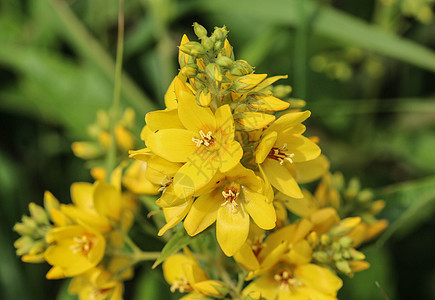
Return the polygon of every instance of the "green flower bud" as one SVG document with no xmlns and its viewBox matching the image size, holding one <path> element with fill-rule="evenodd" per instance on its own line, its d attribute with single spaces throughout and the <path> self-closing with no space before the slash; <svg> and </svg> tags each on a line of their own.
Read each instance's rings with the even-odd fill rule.
<svg viewBox="0 0 435 300">
<path fill-rule="evenodd" d="M 353 239 L 347 236 L 343 237 L 339 240 L 340 245 L 344 248 L 349 248 L 353 243 Z"/>
<path fill-rule="evenodd" d="M 38 224 L 49 224 L 49 219 L 47 214 L 45 210 L 40 206 L 34 203 L 30 203 L 29 206 L 29 210 L 32 217 Z"/>
<path fill-rule="evenodd" d="M 230 73 L 233 75 L 238 76 L 242 76 L 247 75 L 253 72 L 253 68 L 246 62 L 242 60 L 236 60 L 230 69 Z"/>
<path fill-rule="evenodd" d="M 207 37 L 207 30 L 201 25 L 196 22 L 193 23 L 194 31 L 196 35 L 199 39 L 205 39 L 203 38 Z"/>
<path fill-rule="evenodd" d="M 319 262 L 322 263 L 327 263 L 330 259 L 329 260 L 329 256 L 326 252 L 322 251 L 317 251 L 313 253 L 313 258 Z"/>
<path fill-rule="evenodd" d="M 210 50 L 214 49 L 215 43 L 214 45 L 214 41 L 210 38 L 206 37 L 202 40 L 202 45 L 203 45 L 205 49 Z"/>
<path fill-rule="evenodd" d="M 206 50 L 204 47 L 204 46 L 197 42 L 188 42 L 179 46 L 180 51 L 181 51 L 189 55 L 194 56 L 196 57 L 205 55 L 206 54 Z"/>
<path fill-rule="evenodd" d="M 221 67 L 226 68 L 227 68 L 231 67 L 234 63 L 234 61 L 230 58 L 225 56 L 221 56 L 216 59 L 215 63 Z"/>
<path fill-rule="evenodd" d="M 191 78 L 195 77 L 198 73 L 198 66 L 195 64 L 187 64 L 181 69 L 181 73 L 186 76 L 186 77 Z"/>
<path fill-rule="evenodd" d="M 337 261 L 335 265 L 336 265 L 337 269 L 341 272 L 347 275 L 350 275 L 352 272 L 348 262 L 344 260 L 340 260 L 342 261 Z"/>
<path fill-rule="evenodd" d="M 342 254 L 341 252 L 337 252 L 333 254 L 333 260 L 335 261 L 339 261 L 343 259 Z"/>
<path fill-rule="evenodd" d="M 217 64 L 213 63 L 209 63 L 211 64 L 208 64 L 205 70 L 205 74 L 206 73 L 208 77 L 216 81 L 222 81 L 223 79 L 222 72 L 220 68 Z"/>
<path fill-rule="evenodd" d="M 328 235 L 324 234 L 325 235 L 322 235 L 320 239 L 321 245 L 326 246 L 330 245 L 332 241 L 332 240 Z"/>
<path fill-rule="evenodd" d="M 223 46 L 223 42 L 221 41 L 216 41 L 214 45 L 214 51 L 218 52 L 219 51 L 221 50 Z"/>
<path fill-rule="evenodd" d="M 373 198 L 373 193 L 372 191 L 368 189 L 363 189 L 358 195 L 358 201 L 361 202 L 370 202 Z"/>
<path fill-rule="evenodd" d="M 275 97 L 283 99 L 284 98 L 288 96 L 291 92 L 292 91 L 292 87 L 288 85 L 277 85 L 273 87 L 273 94 Z"/>
<path fill-rule="evenodd" d="M 366 256 L 362 253 L 353 248 L 349 248 L 349 252 L 352 259 L 355 260 L 361 260 L 365 259 Z"/>
<path fill-rule="evenodd" d="M 216 27 L 211 37 L 216 41 L 219 41 L 224 42 L 225 38 L 226 39 L 228 32 L 225 26 L 221 27 L 223 28 Z"/>
</svg>

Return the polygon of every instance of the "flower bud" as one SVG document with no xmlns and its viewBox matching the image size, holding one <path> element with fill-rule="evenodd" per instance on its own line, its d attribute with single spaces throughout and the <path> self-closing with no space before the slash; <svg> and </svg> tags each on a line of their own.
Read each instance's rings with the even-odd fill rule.
<svg viewBox="0 0 435 300">
<path fill-rule="evenodd" d="M 222 49 L 223 45 L 222 41 L 216 41 L 214 44 L 214 51 L 218 52 L 219 51 Z"/>
<path fill-rule="evenodd" d="M 205 39 L 203 38 L 207 37 L 207 30 L 201 25 L 196 22 L 194 22 L 193 25 L 194 31 L 196 35 L 199 39 Z"/>
<path fill-rule="evenodd" d="M 202 45 L 203 45 L 205 49 L 210 50 L 214 49 L 215 45 L 214 41 L 210 38 L 206 37 L 202 40 Z"/>
<path fill-rule="evenodd" d="M 181 73 L 185 76 L 189 78 L 191 78 L 195 77 L 198 73 L 198 66 L 195 64 L 187 64 L 181 69 Z"/>
<path fill-rule="evenodd" d="M 353 243 L 354 242 L 353 239 L 347 236 L 343 237 L 339 240 L 340 245 L 344 248 L 349 248 Z"/>
<path fill-rule="evenodd" d="M 221 56 L 216 59 L 215 63 L 221 67 L 226 68 L 227 68 L 231 67 L 234 63 L 234 61 L 230 58 L 226 56 Z"/>
<path fill-rule="evenodd" d="M 253 68 L 245 61 L 241 60 L 236 60 L 230 69 L 230 73 L 233 75 L 238 76 L 242 76 L 247 75 L 253 72 Z"/>
<path fill-rule="evenodd" d="M 90 159 L 94 159 L 102 155 L 102 150 L 97 144 L 90 142 L 74 142 L 71 147 L 74 154 L 74 155 L 78 157 L 86 160 Z"/>
<path fill-rule="evenodd" d="M 278 98 L 284 98 L 288 96 L 291 92 L 292 91 L 292 87 L 288 85 L 278 85 L 273 87 L 273 95 Z"/>
<path fill-rule="evenodd" d="M 206 54 L 206 50 L 204 47 L 204 46 L 197 42 L 188 42 L 179 46 L 180 51 L 184 52 L 186 54 L 197 57 L 197 56 L 201 56 L 205 54 Z"/>
<path fill-rule="evenodd" d="M 319 262 L 322 263 L 327 263 L 329 260 L 329 256 L 326 252 L 322 251 L 317 251 L 313 253 L 313 258 Z"/>
<path fill-rule="evenodd" d="M 222 73 L 220 68 L 217 64 L 211 63 L 209 64 L 208 64 L 205 71 L 208 77 L 216 81 L 222 81 L 223 79 Z"/>
<path fill-rule="evenodd" d="M 337 261 L 335 265 L 336 265 L 337 269 L 341 272 L 347 275 L 352 273 L 352 271 L 350 267 L 348 262 L 344 260 L 339 260 L 341 261 Z"/>
<path fill-rule="evenodd" d="M 206 107 L 210 106 L 211 100 L 212 100 L 211 93 L 206 89 L 204 89 L 200 91 L 196 94 L 197 99 L 197 103 L 201 106 Z"/>
<path fill-rule="evenodd" d="M 225 41 L 226 37 L 227 37 L 228 31 L 224 25 L 222 28 L 216 27 L 211 37 L 215 40 L 217 41 L 221 41 L 221 42 Z"/>
<path fill-rule="evenodd" d="M 31 216 L 37 223 L 38 224 L 49 224 L 49 219 L 46 211 L 40 206 L 32 202 L 30 203 L 29 204 L 29 209 Z"/>
<path fill-rule="evenodd" d="M 236 130 L 246 131 L 250 131 L 263 128 L 270 124 L 275 120 L 275 116 L 256 112 L 244 112 L 240 113 L 233 114 Z"/>
</svg>

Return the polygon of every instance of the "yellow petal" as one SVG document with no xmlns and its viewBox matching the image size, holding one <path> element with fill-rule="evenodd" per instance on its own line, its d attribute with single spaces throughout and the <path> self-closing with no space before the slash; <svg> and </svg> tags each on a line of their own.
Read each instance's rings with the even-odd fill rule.
<svg viewBox="0 0 435 300">
<path fill-rule="evenodd" d="M 320 155 L 320 156 L 313 160 L 303 162 L 295 163 L 294 166 L 296 173 L 296 181 L 300 183 L 305 183 L 314 181 L 322 177 L 329 170 L 330 164 L 328 159 L 324 155 Z"/>
<path fill-rule="evenodd" d="M 313 230 L 315 231 L 320 235 L 327 232 L 334 225 L 340 221 L 336 210 L 332 208 L 325 208 L 317 211 L 313 213 L 310 217 L 310 221 L 314 224 L 314 228 Z"/>
<path fill-rule="evenodd" d="M 234 259 L 246 269 L 250 270 L 254 270 L 259 269 L 260 265 L 257 258 L 253 252 L 251 247 L 245 242 L 242 246 L 239 251 L 234 254 Z"/>
<path fill-rule="evenodd" d="M 306 190 L 302 190 L 303 198 L 298 199 L 290 197 L 284 194 L 280 193 L 276 195 L 276 200 L 283 202 L 286 207 L 292 212 L 297 215 L 303 217 L 308 217 L 318 209 L 318 205 L 316 203 L 314 198 L 310 192 Z"/>
<path fill-rule="evenodd" d="M 233 207 L 229 204 L 222 206 L 218 209 L 216 224 L 216 233 L 218 242 L 224 253 L 228 256 L 231 256 L 238 252 L 246 240 L 249 232 L 249 217 L 246 211 L 245 211 L 243 203 L 238 203 L 238 207 Z"/>
<path fill-rule="evenodd" d="M 266 159 L 262 165 L 263 170 L 272 185 L 277 189 L 283 193 L 291 197 L 296 198 L 303 198 L 303 195 L 298 185 L 290 171 L 287 167 L 274 160 L 270 159 Z"/>
<path fill-rule="evenodd" d="M 181 204 L 177 206 L 166 208 L 163 209 L 163 210 L 167 224 L 166 224 L 159 230 L 158 235 L 161 236 L 168 230 L 176 225 L 180 222 L 182 221 L 189 211 L 190 210 L 193 203 L 193 198 L 189 198 L 188 200 Z"/>
<path fill-rule="evenodd" d="M 94 188 L 94 198 L 93 196 L 94 204 L 96 209 L 100 215 L 106 216 L 116 221 L 120 220 L 122 204 L 120 191 L 115 188 L 114 186 L 103 181 L 96 181 Z"/>
<path fill-rule="evenodd" d="M 289 77 L 286 75 L 282 75 L 280 76 L 274 76 L 267 78 L 254 88 L 253 91 L 257 91 L 258 92 L 262 90 L 275 82 L 281 79 L 286 79 Z"/>
<path fill-rule="evenodd" d="M 146 143 L 150 150 L 154 153 L 170 161 L 175 162 L 186 162 L 191 155 L 197 150 L 196 144 L 191 140 L 196 136 L 190 131 L 182 129 L 165 129 L 157 132 L 149 136 Z"/>
<path fill-rule="evenodd" d="M 244 205 L 246 210 L 257 225 L 262 229 L 269 230 L 275 227 L 276 223 L 276 213 L 274 208 L 273 203 L 267 201 L 267 197 L 262 194 L 254 192 L 242 186 L 242 189 L 244 197 Z"/>
<path fill-rule="evenodd" d="M 184 88 L 176 88 L 183 84 L 180 79 L 175 79 L 175 85 L 178 102 L 178 112 L 179 118 L 185 128 L 189 129 L 193 132 L 198 133 L 202 130 L 206 135 L 208 131 L 214 132 L 216 128 L 216 123 L 215 118 L 210 108 L 201 107 L 197 104 L 195 96 Z"/>
<path fill-rule="evenodd" d="M 154 132 L 157 130 L 168 129 L 175 128 L 184 129 L 184 127 L 180 120 L 178 116 L 178 109 L 173 109 L 171 110 L 159 110 L 147 113 L 145 117 L 145 121 L 150 130 Z"/>
<path fill-rule="evenodd" d="M 176 99 L 174 84 L 175 78 L 173 79 L 164 97 L 166 107 L 169 109 L 173 109 L 177 108 L 178 104 L 177 100 Z"/>
<path fill-rule="evenodd" d="M 308 242 L 305 240 L 301 240 L 292 247 L 290 251 L 286 256 L 286 262 L 293 265 L 301 265 L 309 263 L 312 259 L 312 249 Z"/>
<path fill-rule="evenodd" d="M 229 171 L 235 167 L 240 161 L 243 155 L 243 150 L 239 143 L 236 141 L 232 141 L 224 147 L 221 147 L 219 153 L 218 157 L 218 161 L 215 162 L 220 171 L 220 172 L 225 173 Z"/>
<path fill-rule="evenodd" d="M 167 187 L 166 188 L 160 197 L 156 202 L 156 204 L 163 208 L 167 208 L 175 206 L 178 206 L 184 203 L 189 200 L 190 196 L 189 198 L 178 198 L 175 194 L 173 190 L 173 186 L 171 185 Z"/>
<path fill-rule="evenodd" d="M 267 129 L 265 133 L 268 133 L 272 131 L 281 132 L 283 132 L 288 129 L 302 122 L 308 118 L 311 114 L 311 112 L 309 111 L 305 111 L 303 112 L 291 112 L 284 115 L 279 118 L 268 128 Z"/>
<path fill-rule="evenodd" d="M 217 215 L 218 210 L 223 202 L 222 195 L 215 191 L 211 193 L 205 194 L 198 197 L 193 204 L 184 222 L 184 226 L 186 230 L 189 235 L 193 236 L 201 232 L 216 221 Z"/>
<path fill-rule="evenodd" d="M 223 105 L 218 108 L 215 113 L 216 123 L 216 127 L 220 134 L 225 137 L 224 139 L 228 141 L 230 141 L 234 139 L 235 126 L 234 123 L 233 116 L 229 105 Z"/>
<path fill-rule="evenodd" d="M 278 135 L 277 132 L 273 131 L 263 136 L 263 137 L 261 141 L 257 147 L 255 151 L 255 155 L 256 163 L 259 164 L 263 163 L 265 159 L 266 159 L 275 143 Z"/>
<path fill-rule="evenodd" d="M 94 207 L 93 202 L 93 185 L 90 183 L 80 182 L 76 182 L 71 185 L 70 189 L 72 202 L 78 207 L 86 210 Z"/>
<path fill-rule="evenodd" d="M 299 265 L 294 271 L 297 278 L 303 282 L 309 287 L 317 290 L 328 295 L 335 296 L 337 292 L 342 286 L 342 280 L 336 276 L 330 271 L 327 269 L 313 264 Z"/>
<path fill-rule="evenodd" d="M 252 110 L 257 110 L 270 112 L 274 111 L 278 111 L 287 109 L 290 105 L 289 103 L 281 100 L 271 95 L 267 95 L 255 94 L 250 96 L 255 99 L 253 99 L 253 101 L 247 104 Z"/>
<path fill-rule="evenodd" d="M 198 282 L 193 285 L 194 289 L 201 292 L 201 294 L 202 294 L 208 297 L 217 297 L 222 298 L 220 297 L 226 296 L 218 291 L 221 290 L 225 290 L 225 285 L 222 283 L 218 281 L 214 280 L 206 280 L 204 281 Z"/>
<path fill-rule="evenodd" d="M 163 266 L 162 267 L 165 280 L 170 284 L 172 284 L 180 278 L 185 278 L 183 269 L 183 265 L 192 263 L 192 260 L 185 255 L 181 254 L 175 254 L 170 256 L 163 262 Z"/>
<path fill-rule="evenodd" d="M 277 299 L 277 295 L 279 290 L 279 283 L 272 277 L 274 276 L 264 275 L 255 280 L 251 283 L 242 291 L 242 295 L 251 297 L 255 299 L 262 299 L 273 300 Z"/>
<path fill-rule="evenodd" d="M 286 134 L 279 134 L 276 140 L 275 147 L 282 148 L 285 144 L 287 148 L 287 152 L 292 152 L 295 156 L 291 158 L 294 163 L 303 162 L 315 159 L 319 156 L 321 151 L 319 147 L 309 139 L 305 137 L 300 135 Z"/>
<path fill-rule="evenodd" d="M 274 115 L 256 112 L 241 112 L 234 115 L 234 120 L 236 127 L 236 129 L 244 131 L 250 131 L 259 129 L 263 128 L 267 126 L 275 120 L 275 116 Z"/>
<path fill-rule="evenodd" d="M 192 195 L 198 190 L 203 187 L 209 182 L 217 172 L 217 166 L 213 164 L 212 160 L 204 161 L 201 156 L 194 154 L 189 157 L 187 162 L 181 167 L 175 175 L 173 181 L 173 185 L 175 194 L 180 198 L 184 198 L 188 197 Z"/>
</svg>

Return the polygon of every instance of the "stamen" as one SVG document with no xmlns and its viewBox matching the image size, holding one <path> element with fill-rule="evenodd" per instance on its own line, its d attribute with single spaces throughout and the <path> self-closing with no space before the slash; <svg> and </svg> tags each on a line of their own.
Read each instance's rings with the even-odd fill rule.
<svg viewBox="0 0 435 300">
<path fill-rule="evenodd" d="M 73 240 L 76 243 L 68 248 L 75 254 L 80 253 L 87 255 L 90 251 L 92 249 L 93 243 L 89 234 L 85 234 L 80 237 L 74 237 Z"/>
<path fill-rule="evenodd" d="M 231 186 L 222 191 L 223 198 L 224 196 L 225 201 L 222 205 L 221 203 L 222 206 L 228 205 L 230 206 L 233 213 L 235 213 L 237 210 L 238 204 L 236 201 L 237 197 L 239 196 L 239 192 L 238 188 L 234 187 L 235 186 Z"/>
<path fill-rule="evenodd" d="M 279 272 L 274 275 L 274 280 L 276 280 L 280 285 L 280 289 L 283 290 L 288 290 L 293 287 L 298 287 L 304 285 L 299 280 L 293 277 L 292 272 L 286 269 Z"/>
<path fill-rule="evenodd" d="M 213 144 L 214 142 L 214 138 L 210 135 L 212 135 L 212 131 L 208 131 L 206 135 L 203 131 L 204 130 L 199 130 L 200 138 L 197 138 L 193 137 L 192 140 L 196 145 L 197 147 L 201 147 L 199 146 L 203 145 L 207 147 Z"/>
<path fill-rule="evenodd" d="M 286 153 L 287 149 L 287 145 L 286 143 L 280 148 L 273 147 L 270 151 L 268 155 L 268 158 L 274 159 L 280 163 L 280 165 L 283 165 L 286 160 L 292 164 L 293 162 L 292 158 L 296 155 L 293 153 Z"/>
</svg>

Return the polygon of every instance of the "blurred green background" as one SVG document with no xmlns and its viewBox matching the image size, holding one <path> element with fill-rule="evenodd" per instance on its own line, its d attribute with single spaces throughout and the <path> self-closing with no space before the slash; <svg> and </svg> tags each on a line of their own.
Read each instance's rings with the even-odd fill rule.
<svg viewBox="0 0 435 300">
<path fill-rule="evenodd" d="M 133 107 L 136 112 L 138 130 L 144 125 L 143 116 L 148 110 L 163 107 L 163 96 L 170 82 L 177 72 L 177 47 L 184 32 L 193 40 L 192 22 L 197 21 L 211 31 L 213 27 L 226 25 L 237 59 L 244 59 L 256 67 L 257 72 L 272 75 L 289 74 L 289 79 L 280 83 L 293 85 L 293 97 L 305 99 L 312 116 L 308 121 L 308 134 L 319 136 L 323 152 L 331 159 L 332 171 L 341 170 L 347 178 L 358 177 L 364 187 L 373 188 L 378 197 L 388 202 L 381 216 L 391 221 L 390 226 L 378 241 L 362 248 L 373 267 L 346 281 L 338 299 L 385 299 L 375 282 L 379 283 L 390 299 L 435 299 L 435 272 L 432 261 L 435 248 L 434 231 L 435 189 L 435 25 L 431 0 L 337 0 L 333 1 L 291 0 L 223 0 L 219 1 L 127 0 L 125 4 L 126 25 L 122 105 Z M 0 258 L 0 298 L 5 300 L 26 299 L 75 299 L 68 295 L 63 281 L 49 281 L 44 278 L 48 265 L 23 264 L 14 254 L 13 242 L 18 236 L 11 228 L 27 212 L 27 203 L 34 202 L 41 204 L 44 190 L 49 190 L 64 202 L 69 201 L 69 185 L 75 181 L 92 181 L 83 161 L 73 156 L 70 145 L 73 141 L 89 139 L 85 128 L 94 121 L 97 109 L 107 109 L 112 101 L 118 6 L 117 0 L 2 0 L 0 4 Z M 150 265 L 144 265 L 136 270 L 136 277 L 126 284 L 126 299 L 170 299 L 171 295 L 160 271 L 150 272 Z M 162 244 L 150 241 L 148 249 L 160 249 Z"/>
</svg>

